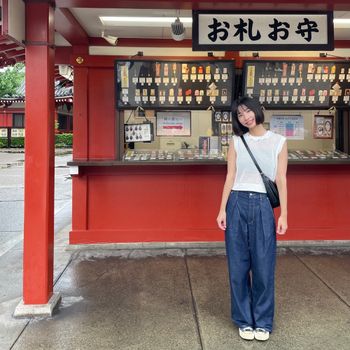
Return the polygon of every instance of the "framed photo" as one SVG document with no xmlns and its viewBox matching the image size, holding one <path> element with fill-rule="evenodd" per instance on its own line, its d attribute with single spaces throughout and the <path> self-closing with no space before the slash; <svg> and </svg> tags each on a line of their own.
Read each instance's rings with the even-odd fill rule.
<svg viewBox="0 0 350 350">
<path fill-rule="evenodd" d="M 325 116 L 319 115 L 315 115 L 314 117 L 314 121 L 313 138 L 318 139 L 333 139 L 334 120 L 334 116 L 330 115 Z"/>
<path fill-rule="evenodd" d="M 156 115 L 156 136 L 191 136 L 191 111 L 159 111 Z"/>
</svg>

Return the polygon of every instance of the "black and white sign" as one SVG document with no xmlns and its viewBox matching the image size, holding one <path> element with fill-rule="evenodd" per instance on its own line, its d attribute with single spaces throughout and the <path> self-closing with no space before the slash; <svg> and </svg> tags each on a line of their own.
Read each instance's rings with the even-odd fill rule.
<svg viewBox="0 0 350 350">
<path fill-rule="evenodd" d="M 334 44 L 333 12 L 303 12 L 297 13 L 275 12 L 270 13 L 213 11 L 193 11 L 193 51 L 236 50 L 333 50 Z"/>
</svg>

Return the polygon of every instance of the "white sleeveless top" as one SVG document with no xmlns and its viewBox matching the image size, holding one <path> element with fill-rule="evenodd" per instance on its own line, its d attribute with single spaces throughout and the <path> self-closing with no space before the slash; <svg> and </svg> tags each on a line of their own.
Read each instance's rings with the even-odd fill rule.
<svg viewBox="0 0 350 350">
<path fill-rule="evenodd" d="M 252 136 L 248 132 L 243 135 L 251 151 L 264 174 L 268 176 L 270 179 L 275 180 L 277 171 L 277 166 L 278 156 L 286 140 L 284 136 L 275 133 L 268 130 L 263 136 Z M 260 175 L 245 146 L 239 136 L 233 136 L 233 144 L 237 155 L 236 162 L 236 176 L 232 190 L 243 191 L 249 191 L 262 193 L 266 193 L 266 191 Z"/>
</svg>

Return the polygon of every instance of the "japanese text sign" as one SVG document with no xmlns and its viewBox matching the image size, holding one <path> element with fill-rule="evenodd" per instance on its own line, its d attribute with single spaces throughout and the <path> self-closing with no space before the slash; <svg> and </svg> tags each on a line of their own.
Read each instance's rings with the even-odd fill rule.
<svg viewBox="0 0 350 350">
<path fill-rule="evenodd" d="M 216 11 L 193 11 L 193 51 L 236 50 L 284 50 L 333 50 L 334 46 L 334 39 L 333 16 L 333 12 L 313 12 L 287 13 L 285 12 L 259 13 Z"/>
</svg>

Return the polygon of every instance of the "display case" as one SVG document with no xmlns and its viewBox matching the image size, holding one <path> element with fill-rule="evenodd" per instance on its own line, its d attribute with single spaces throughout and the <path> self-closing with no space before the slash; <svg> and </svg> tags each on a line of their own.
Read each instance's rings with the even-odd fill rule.
<svg viewBox="0 0 350 350">
<path fill-rule="evenodd" d="M 327 109 L 333 106 L 338 108 L 343 107 L 349 107 L 350 103 L 350 61 L 310 61 L 256 60 L 254 61 L 246 61 L 244 65 L 243 94 L 257 98 L 266 108 L 283 109 L 299 109 L 312 108 Z"/>
<path fill-rule="evenodd" d="M 233 133 L 231 112 L 228 110 L 211 110 L 147 110 L 141 114 L 134 113 L 134 110 L 125 110 L 121 112 L 125 131 L 135 128 L 139 129 L 141 125 L 150 125 L 150 129 L 153 130 L 153 136 L 151 142 L 145 142 L 140 138 L 131 142 L 130 137 L 120 137 L 125 141 L 120 152 L 122 155 L 121 160 L 128 162 L 133 162 L 137 161 L 144 162 L 192 162 L 197 161 L 201 162 L 224 161 L 226 156 L 230 139 Z M 136 138 L 139 131 L 134 132 Z"/>
<path fill-rule="evenodd" d="M 232 101 L 237 97 L 232 93 L 241 89 L 233 89 L 235 80 L 232 61 L 220 61 L 205 61 L 178 62 L 170 61 L 116 61 L 115 66 L 116 92 L 116 105 L 119 111 L 120 130 L 122 130 L 119 161 L 147 163 L 196 163 L 218 163 L 226 161 L 229 143 L 233 133 L 231 109 Z M 288 142 L 289 158 L 290 163 L 328 163 L 349 162 L 349 155 L 336 149 L 337 109 L 329 110 L 330 106 L 345 107 L 350 105 L 350 64 L 345 61 L 318 61 L 248 60 L 244 64 L 241 93 L 257 98 L 265 107 L 265 127 L 286 137 Z M 216 88 L 215 93 L 208 88 L 214 81 Z M 179 95 L 180 90 L 185 91 L 184 97 Z M 186 91 L 192 91 L 187 96 Z"/>
<path fill-rule="evenodd" d="M 140 106 L 144 108 L 171 109 L 205 109 L 210 106 L 217 108 L 230 108 L 231 102 L 233 98 L 234 74 L 234 60 L 227 61 L 223 60 L 217 61 L 149 61 L 133 60 L 123 61 L 119 60 L 115 62 L 116 104 L 116 109 L 128 109 Z"/>
<path fill-rule="evenodd" d="M 196 163 L 218 163 L 226 161 L 229 142 L 233 135 L 232 122 L 232 116 L 229 110 L 180 111 L 172 110 L 168 111 L 146 110 L 144 115 L 136 115 L 133 110 L 124 110 L 124 129 L 145 123 L 151 126 L 154 135 L 151 142 L 144 142 L 140 139 L 134 142 L 125 142 L 121 148 L 121 160 L 125 162 L 156 163 Z M 289 153 L 289 163 L 320 164 L 350 162 L 350 156 L 346 153 L 336 149 L 336 138 L 338 125 L 336 110 L 324 111 L 309 109 L 287 110 L 266 109 L 264 127 L 287 138 Z"/>
</svg>

